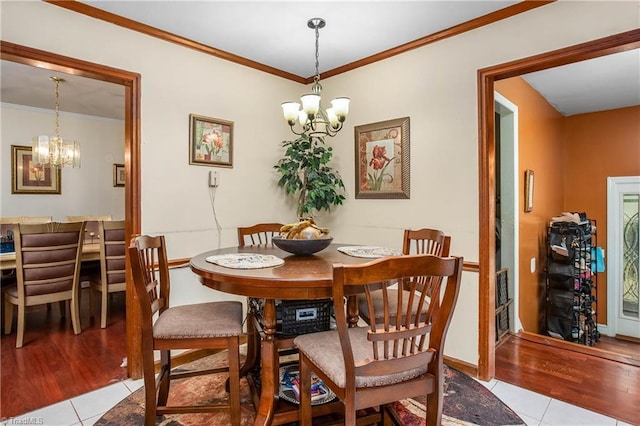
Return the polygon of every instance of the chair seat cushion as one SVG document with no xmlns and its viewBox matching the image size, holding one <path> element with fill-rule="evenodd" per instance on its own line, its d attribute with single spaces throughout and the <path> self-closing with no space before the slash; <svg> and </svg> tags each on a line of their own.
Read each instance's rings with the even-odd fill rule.
<svg viewBox="0 0 640 426">
<path fill-rule="evenodd" d="M 238 336 L 242 334 L 242 304 L 237 301 L 226 301 L 222 302 L 214 302 L 171 307 L 163 312 L 155 323 L 153 331 L 154 337 L 159 339 L 227 337 L 232 336 Z"/>
<path fill-rule="evenodd" d="M 299 336 L 294 339 L 294 345 L 333 381 L 340 387 L 345 387 L 346 382 L 345 375 L 345 366 L 337 329 L 324 332 L 312 333 Z M 355 383 L 357 388 L 383 386 L 409 380 L 427 372 L 428 364 L 423 366 L 397 374 L 362 377 L 356 376 Z M 357 327 L 348 329 L 352 346 L 355 364 L 357 365 L 373 359 L 372 343 L 367 340 L 368 327 Z"/>
<path fill-rule="evenodd" d="M 371 293 L 372 300 L 376 319 L 380 319 L 383 318 L 384 312 L 384 303 L 382 290 L 378 290 Z M 395 322 L 398 294 L 398 290 L 392 288 L 388 290 L 389 307 L 391 322 Z M 358 298 L 359 306 L 359 314 L 363 320 L 370 324 L 370 319 L 366 297 L 361 296 Z M 406 290 L 402 290 L 402 295 L 403 311 L 406 311 L 408 302 L 410 296 L 410 292 Z M 426 314 L 429 306 L 429 298 L 427 297 L 423 306 L 422 312 Z M 417 305 L 415 305 L 412 310 L 412 314 L 415 315 L 417 309 Z M 412 316 L 412 321 L 415 319 Z"/>
</svg>

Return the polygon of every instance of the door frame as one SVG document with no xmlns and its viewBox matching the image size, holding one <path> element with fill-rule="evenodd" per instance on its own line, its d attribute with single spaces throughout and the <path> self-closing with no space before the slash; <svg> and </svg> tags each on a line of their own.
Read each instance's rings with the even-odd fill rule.
<svg viewBox="0 0 640 426">
<path fill-rule="evenodd" d="M 481 69 L 477 71 L 478 93 L 478 114 L 479 208 L 479 318 L 478 377 L 482 380 L 489 380 L 495 376 L 495 199 L 495 128 L 494 81 L 514 77 L 533 72 L 633 49 L 640 48 L 640 28 L 607 37 L 549 52 Z"/>
<path fill-rule="evenodd" d="M 124 140 L 125 180 L 125 237 L 128 242 L 132 235 L 141 234 L 141 177 L 140 173 L 141 149 L 140 113 L 141 91 L 141 78 L 140 74 L 85 61 L 0 40 L 0 59 L 20 63 L 26 65 L 122 85 L 125 89 Z M 137 378 L 142 376 L 140 347 L 138 348 L 140 329 L 138 308 L 133 298 L 134 293 L 130 274 L 128 271 L 126 297 L 127 361 L 128 377 Z M 127 254 L 126 263 L 129 272 L 129 259 Z"/>
<path fill-rule="evenodd" d="M 620 199 L 613 200 L 610 198 L 614 195 L 620 194 L 619 185 L 628 185 L 628 184 L 640 186 L 640 177 L 636 176 L 629 176 L 625 177 L 607 177 L 607 245 L 609 254 L 607 262 L 608 266 L 607 279 L 607 322 L 606 335 L 613 336 L 620 334 L 617 329 L 618 319 L 618 311 L 620 308 L 620 289 L 618 285 L 621 281 L 622 277 L 622 255 L 611 255 L 617 252 L 616 248 L 621 246 L 622 242 L 622 235 L 613 224 L 621 225 L 621 214 Z"/>
</svg>

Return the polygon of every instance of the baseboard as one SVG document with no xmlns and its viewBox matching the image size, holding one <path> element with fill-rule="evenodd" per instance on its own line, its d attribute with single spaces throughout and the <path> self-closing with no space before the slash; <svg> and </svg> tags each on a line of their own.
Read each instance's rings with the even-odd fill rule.
<svg viewBox="0 0 640 426">
<path fill-rule="evenodd" d="M 602 335 L 609 336 L 608 326 L 605 324 L 597 324 L 597 328 L 598 332 Z"/>
<path fill-rule="evenodd" d="M 444 356 L 444 361 L 447 365 L 452 367 L 467 374 L 472 377 L 477 378 L 478 376 L 478 370 L 477 366 L 472 364 L 452 357 Z"/>
</svg>

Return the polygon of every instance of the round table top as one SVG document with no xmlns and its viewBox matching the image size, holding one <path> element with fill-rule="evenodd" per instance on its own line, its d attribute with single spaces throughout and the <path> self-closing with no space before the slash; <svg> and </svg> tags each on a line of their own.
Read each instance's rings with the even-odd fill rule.
<svg viewBox="0 0 640 426">
<path fill-rule="evenodd" d="M 240 247 L 232 247 L 208 251 L 197 255 L 191 259 L 190 264 L 191 269 L 199 278 L 203 285 L 229 293 L 248 296 L 276 299 L 310 299 L 331 297 L 332 271 L 333 263 L 352 264 L 358 264 L 367 262 L 374 259 L 350 256 L 339 252 L 337 248 L 349 245 L 334 243 L 325 249 L 313 255 L 307 256 L 296 256 L 271 245 L 264 245 Z M 208 256 L 238 253 L 253 253 L 275 256 L 284 260 L 284 264 L 272 267 L 253 269 L 236 269 L 225 267 L 206 261 Z"/>
</svg>

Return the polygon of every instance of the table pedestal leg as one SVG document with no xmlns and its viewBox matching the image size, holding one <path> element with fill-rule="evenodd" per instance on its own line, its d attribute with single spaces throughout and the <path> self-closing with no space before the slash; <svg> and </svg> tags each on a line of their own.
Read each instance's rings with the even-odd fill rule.
<svg viewBox="0 0 640 426">
<path fill-rule="evenodd" d="M 276 327 L 276 315 L 275 300 L 266 298 L 264 308 L 264 339 L 262 340 L 260 353 L 261 365 L 261 386 L 260 401 L 256 413 L 255 426 L 271 424 L 274 414 L 275 396 L 279 386 L 279 357 L 275 339 Z"/>
</svg>

